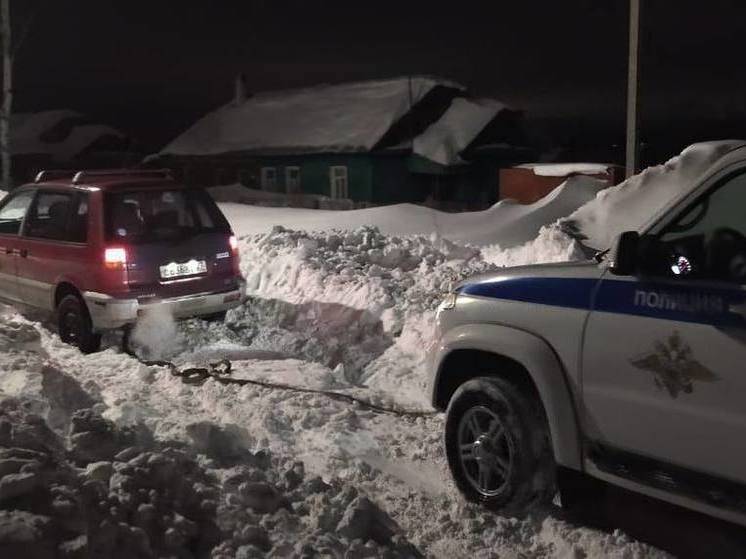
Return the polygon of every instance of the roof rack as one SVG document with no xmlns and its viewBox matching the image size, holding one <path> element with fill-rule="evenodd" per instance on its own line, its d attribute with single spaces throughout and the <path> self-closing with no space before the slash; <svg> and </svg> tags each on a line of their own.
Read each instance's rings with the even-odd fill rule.
<svg viewBox="0 0 746 559">
<path fill-rule="evenodd" d="M 76 171 L 72 170 L 41 170 L 35 177 L 34 182 L 37 183 L 44 181 L 57 179 L 64 178 L 69 178 L 75 175 Z"/>
<path fill-rule="evenodd" d="M 170 169 L 108 169 L 102 170 L 79 171 L 73 175 L 72 184 L 79 184 L 87 180 L 98 177 L 115 177 L 158 178 L 172 180 L 173 178 Z"/>
</svg>

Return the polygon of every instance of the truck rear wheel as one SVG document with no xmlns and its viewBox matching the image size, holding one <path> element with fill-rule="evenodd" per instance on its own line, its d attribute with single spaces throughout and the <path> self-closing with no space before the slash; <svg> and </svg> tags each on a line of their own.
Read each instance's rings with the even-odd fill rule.
<svg viewBox="0 0 746 559">
<path fill-rule="evenodd" d="M 494 510 L 510 514 L 522 514 L 533 506 L 550 503 L 555 493 L 555 468 L 548 427 L 540 402 L 513 384 L 501 378 L 481 377 L 466 382 L 456 390 L 447 409 L 445 431 L 445 444 L 448 463 L 457 487 L 469 501 L 481 503 Z"/>
<path fill-rule="evenodd" d="M 83 301 L 75 295 L 70 294 L 63 297 L 57 308 L 57 323 L 60 339 L 64 342 L 77 347 L 84 353 L 92 353 L 100 350 L 101 340 L 101 335 L 93 332 L 92 322 Z"/>
</svg>

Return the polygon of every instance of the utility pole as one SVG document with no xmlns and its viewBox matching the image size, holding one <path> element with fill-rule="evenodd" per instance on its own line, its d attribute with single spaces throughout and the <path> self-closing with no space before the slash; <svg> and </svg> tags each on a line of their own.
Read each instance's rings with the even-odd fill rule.
<svg viewBox="0 0 746 559">
<path fill-rule="evenodd" d="M 630 0 L 629 43 L 628 66 L 627 101 L 626 140 L 626 178 L 632 176 L 636 171 L 638 163 L 638 116 L 637 112 L 638 96 L 638 77 L 640 0 Z"/>
<path fill-rule="evenodd" d="M 2 165 L 2 189 L 11 190 L 11 163 L 10 140 L 10 122 L 12 106 L 12 44 L 10 14 L 10 0 L 0 0 L 0 38 L 2 42 L 3 66 L 2 105 L 0 112 L 0 165 Z"/>
</svg>

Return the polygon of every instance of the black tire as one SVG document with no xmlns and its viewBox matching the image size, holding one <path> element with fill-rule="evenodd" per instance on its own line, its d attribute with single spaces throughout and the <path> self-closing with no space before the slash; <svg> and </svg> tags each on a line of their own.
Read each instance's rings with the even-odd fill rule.
<svg viewBox="0 0 746 559">
<path fill-rule="evenodd" d="M 549 504 L 556 492 L 556 472 L 549 431 L 543 408 L 537 398 L 502 378 L 480 377 L 462 384 L 453 395 L 446 413 L 445 444 L 448 463 L 457 487 L 468 501 L 480 503 L 493 510 L 508 514 L 523 514 L 534 506 Z"/>
<path fill-rule="evenodd" d="M 220 322 L 220 323 L 224 322 L 227 314 L 227 310 L 214 313 L 210 314 L 201 316 L 200 318 L 205 321 L 210 322 Z"/>
<path fill-rule="evenodd" d="M 57 307 L 56 318 L 60 339 L 64 342 L 77 347 L 84 353 L 93 353 L 99 351 L 101 343 L 101 335 L 93 331 L 91 319 L 84 302 L 77 295 L 65 295 Z"/>
</svg>

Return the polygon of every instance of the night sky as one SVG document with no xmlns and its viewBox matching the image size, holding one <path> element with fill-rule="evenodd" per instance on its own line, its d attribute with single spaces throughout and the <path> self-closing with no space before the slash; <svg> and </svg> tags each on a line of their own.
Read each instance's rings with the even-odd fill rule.
<svg viewBox="0 0 746 559">
<path fill-rule="evenodd" d="M 235 74 L 244 72 L 253 91 L 417 73 L 439 75 L 461 82 L 476 93 L 494 96 L 522 110 L 552 142 L 573 145 L 607 145 L 623 143 L 626 81 L 628 0 L 464 1 L 264 1 L 201 1 L 11 0 L 15 36 L 26 34 L 15 59 L 15 110 L 22 111 L 72 107 L 128 132 L 148 150 L 156 150 L 206 112 L 231 99 Z M 641 133 L 650 159 L 666 156 L 691 141 L 746 135 L 746 3 L 722 0 L 698 1 L 642 0 Z"/>
</svg>

